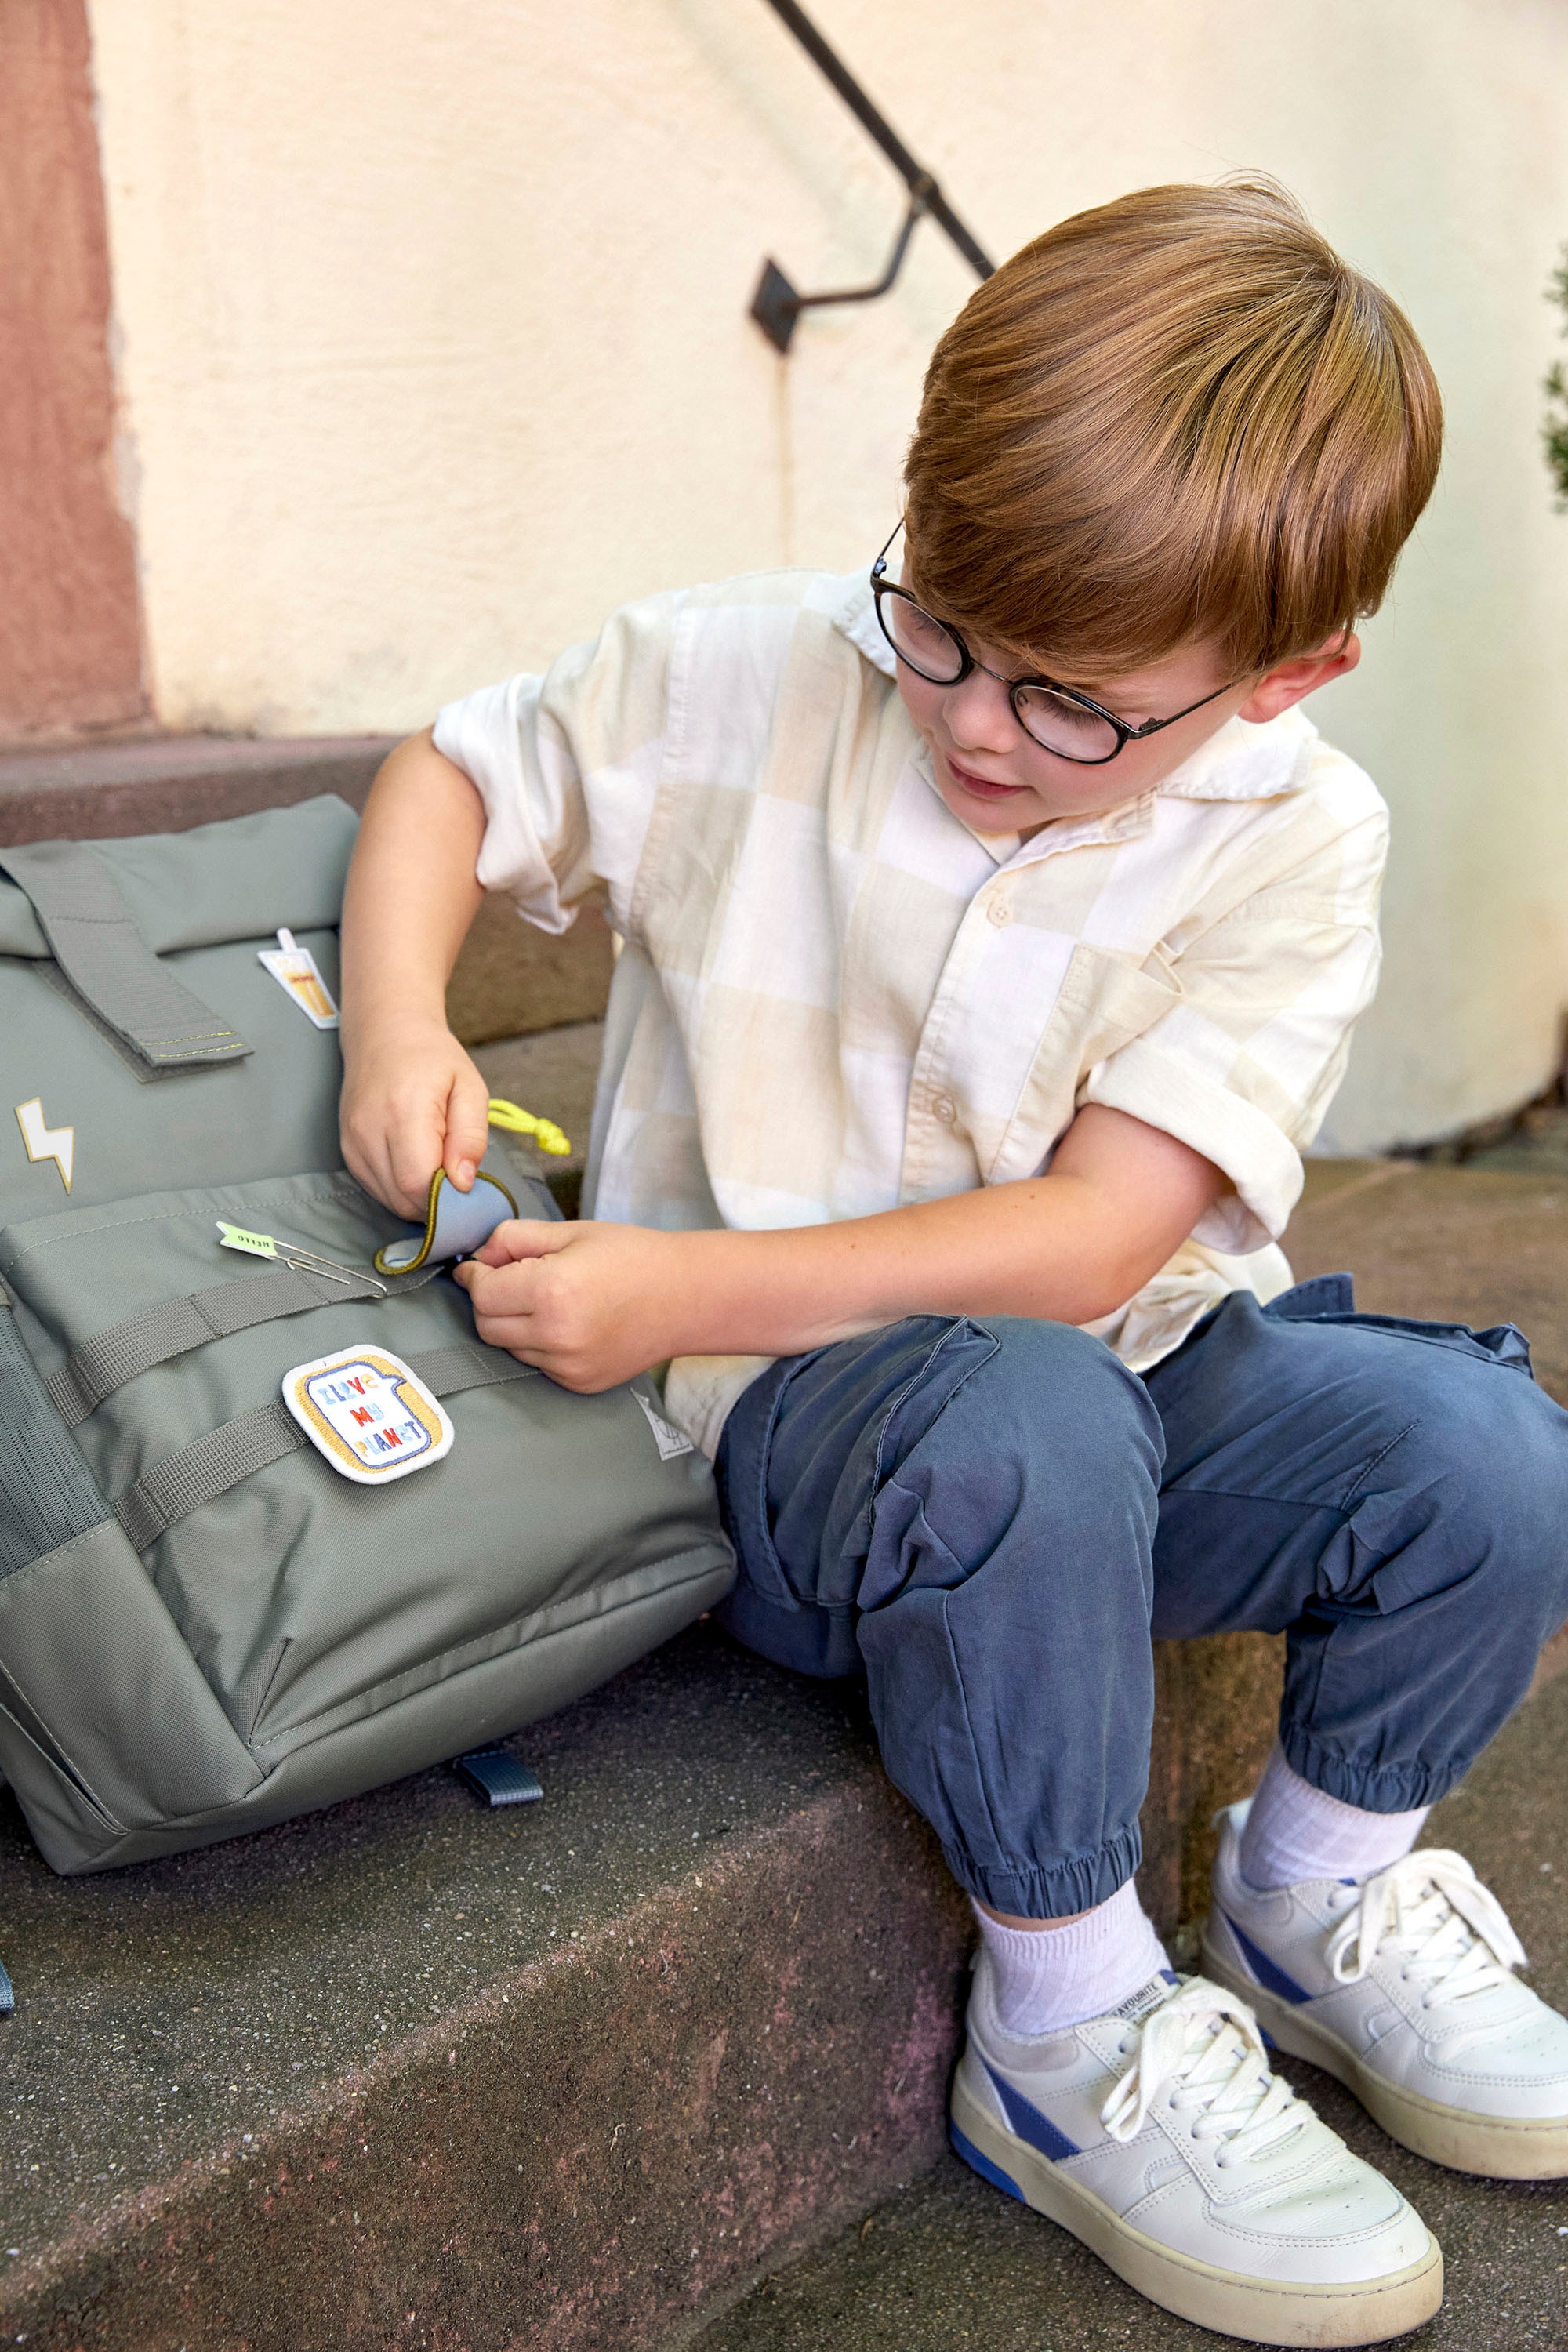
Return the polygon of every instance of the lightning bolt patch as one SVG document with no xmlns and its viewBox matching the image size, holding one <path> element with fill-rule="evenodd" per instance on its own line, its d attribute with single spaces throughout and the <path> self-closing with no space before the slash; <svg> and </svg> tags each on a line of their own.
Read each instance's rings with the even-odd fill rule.
<svg viewBox="0 0 1568 2352">
<path fill-rule="evenodd" d="M 74 1156 L 74 1128 L 68 1126 L 54 1129 L 46 1128 L 41 1098 L 34 1097 L 30 1101 L 16 1106 L 15 1111 L 30 1162 L 52 1159 L 57 1162 L 67 1193 L 71 1190 Z"/>
</svg>

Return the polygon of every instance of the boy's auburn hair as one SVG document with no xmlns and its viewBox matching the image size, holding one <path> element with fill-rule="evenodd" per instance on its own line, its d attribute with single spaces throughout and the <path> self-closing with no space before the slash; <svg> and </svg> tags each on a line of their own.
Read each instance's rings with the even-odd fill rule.
<svg viewBox="0 0 1568 2352">
<path fill-rule="evenodd" d="M 1210 643 L 1235 678 L 1316 649 L 1379 607 L 1401 548 L 1431 494 L 1441 450 L 1442 404 L 1433 371 L 1407 320 L 1388 296 L 1341 259 L 1282 188 L 1253 178 L 1226 184 L 1155 186 L 1068 218 L 1022 249 L 981 286 L 935 348 L 905 472 L 911 585 L 942 614 L 1070 681 L 1139 667 L 1191 644 Z"/>
</svg>

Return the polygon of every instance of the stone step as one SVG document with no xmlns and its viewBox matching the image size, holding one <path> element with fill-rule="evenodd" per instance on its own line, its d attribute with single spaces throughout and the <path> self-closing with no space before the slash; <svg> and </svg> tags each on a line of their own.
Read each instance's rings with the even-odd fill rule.
<svg viewBox="0 0 1568 2352">
<path fill-rule="evenodd" d="M 7 1804 L 0 1812 L 0 1922 L 18 2007 L 0 2039 L 0 2339 L 62 2352 L 325 2352 L 331 2347 L 644 2345 L 671 2318 L 934 2160 L 964 1949 L 965 1916 L 923 1831 L 882 1780 L 858 1692 L 797 1684 L 700 1626 L 605 1690 L 515 1741 L 545 1789 L 536 1806 L 484 1812 L 445 1769 L 247 1840 L 99 1879 L 53 1880 Z"/>
<path fill-rule="evenodd" d="M 377 769 L 398 739 L 388 736 L 254 739 L 147 734 L 119 740 L 85 740 L 66 748 L 0 751 L 0 846 L 53 838 L 105 838 L 155 832 L 174 832 L 332 792 L 360 808 Z"/>
<path fill-rule="evenodd" d="M 0 2032 L 0 2337 L 62 2352 L 315 2352 L 315 2347 L 640 2347 L 721 2310 L 736 2290 L 939 2163 L 944 2089 L 958 2035 L 969 1925 L 925 1831 L 881 1778 L 859 1691 L 778 1675 L 703 1626 L 514 1744 L 544 1781 L 542 1804 L 483 1813 L 443 1769 L 241 1842 L 97 1879 L 57 1881 L 39 1862 L 8 1799 L 0 1803 L 0 1950 L 16 1979 L 18 2013 Z M 1547 1274 L 1568 1213 L 1563 1183 L 1373 1166 L 1318 1168 L 1290 1244 L 1302 1270 L 1352 1264 L 1372 1305 L 1490 1321 L 1539 1284 L 1543 1362 L 1568 1360 Z M 1212 1809 L 1247 1791 L 1270 1740 L 1279 1675 L 1276 1644 L 1243 1635 L 1159 1650 L 1160 1707 L 1141 1885 L 1163 1929 L 1200 1899 Z M 1499 1818 L 1522 1839 L 1535 1814 L 1562 1832 L 1545 1795 L 1566 1685 L 1520 1718 L 1484 1770 L 1516 1774 Z M 1563 1956 L 1555 1883 L 1463 1832 L 1552 1966 Z M 1485 2190 L 1498 2242 L 1536 2261 L 1538 2191 Z M 1142 2315 L 1080 2340 L 1150 2342 Z M 976 2193 L 950 2175 L 937 2200 Z"/>
<path fill-rule="evenodd" d="M 1195 2352 L 1226 2340 L 1153 2308 L 1065 2232 L 993 2189 L 949 2153 L 936 2166 L 854 2221 L 821 2251 L 767 2277 L 716 2313 L 668 2334 L 663 2352 L 950 2352 L 958 2346 L 1029 2348 L 1027 2352 Z M 1444 2170 L 1394 2147 L 1338 2084 L 1293 2060 L 1282 2068 L 1357 2152 L 1390 2176 L 1421 2212 L 1445 2249 L 1447 2292 L 1441 2315 L 1409 2342 L 1436 2352 L 1556 2352 L 1568 2341 L 1568 2183 L 1518 2184 L 1483 2181 Z M 1560 1682 L 1510 1725 L 1458 1793 L 1434 1811 L 1424 1843 L 1460 1846 L 1505 1902 L 1533 1962 L 1531 1979 L 1545 1999 L 1568 2008 L 1568 1796 L 1559 1762 L 1568 1734 L 1568 1682 Z"/>
<path fill-rule="evenodd" d="M 110 838 L 151 832 L 178 831 L 332 792 L 361 808 L 377 769 L 397 739 L 391 737 L 238 739 L 150 735 L 51 750 L 0 752 L 0 847 L 38 840 Z M 604 1012 L 613 964 L 612 941 L 601 908 L 586 906 L 570 932 L 554 939 L 519 920 L 510 904 L 491 898 L 482 906 L 453 974 L 448 992 L 448 1016 L 458 1035 L 469 1045 L 597 1019 Z"/>
</svg>

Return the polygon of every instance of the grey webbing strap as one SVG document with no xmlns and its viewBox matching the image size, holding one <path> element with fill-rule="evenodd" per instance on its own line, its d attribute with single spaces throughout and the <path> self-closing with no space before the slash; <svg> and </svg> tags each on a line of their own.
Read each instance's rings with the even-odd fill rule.
<svg viewBox="0 0 1568 2352">
<path fill-rule="evenodd" d="M 405 1278 L 383 1281 L 367 1275 L 346 1279 L 314 1275 L 309 1268 L 287 1262 L 244 1280 L 212 1286 L 147 1310 L 85 1340 L 61 1366 L 46 1377 L 45 1385 L 68 1427 L 76 1428 L 103 1400 L 142 1373 L 212 1340 L 318 1307 L 381 1299 L 421 1288 L 447 1268 L 431 1265 Z"/>
<path fill-rule="evenodd" d="M 284 1455 L 310 1443 L 279 1401 L 231 1421 L 153 1465 L 115 1505 L 116 1516 L 136 1551 L 145 1551 L 169 1527 Z"/>
<path fill-rule="evenodd" d="M 93 1014 L 131 1048 L 138 1059 L 155 1070 L 197 1066 L 239 1059 L 253 1050 L 234 1029 L 171 975 L 143 939 L 110 868 L 88 844 L 57 842 L 4 848 L 0 864 L 24 889 L 60 969 Z"/>
<path fill-rule="evenodd" d="M 115 1505 L 116 1516 L 135 1550 L 148 1549 L 171 1527 L 264 1467 L 310 1443 L 279 1400 L 222 1425 L 150 1467 Z M 446 1347 L 407 1359 L 411 1368 L 437 1398 L 482 1387 L 538 1377 L 535 1370 L 505 1354 L 476 1344 Z"/>
<path fill-rule="evenodd" d="M 68 1427 L 75 1428 L 107 1397 L 142 1373 L 212 1340 L 321 1306 L 383 1297 L 386 1286 L 367 1276 L 347 1283 L 312 1275 L 303 1269 L 279 1266 L 245 1279 L 219 1285 L 162 1304 L 87 1339 L 45 1381 L 47 1390 Z"/>
</svg>

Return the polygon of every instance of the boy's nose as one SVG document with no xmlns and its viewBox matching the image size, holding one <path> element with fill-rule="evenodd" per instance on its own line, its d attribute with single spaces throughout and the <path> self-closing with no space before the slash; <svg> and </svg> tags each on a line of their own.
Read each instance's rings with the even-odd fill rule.
<svg viewBox="0 0 1568 2352">
<path fill-rule="evenodd" d="M 949 691 L 943 704 L 943 719 L 955 749 L 1002 755 L 1016 750 L 1025 734 L 1014 711 L 1006 686 L 978 668 Z"/>
</svg>

